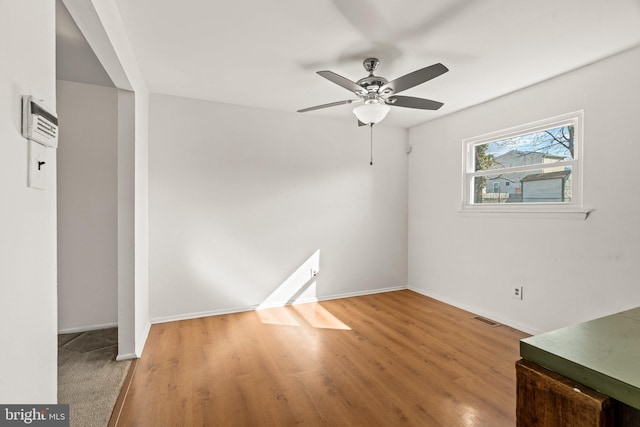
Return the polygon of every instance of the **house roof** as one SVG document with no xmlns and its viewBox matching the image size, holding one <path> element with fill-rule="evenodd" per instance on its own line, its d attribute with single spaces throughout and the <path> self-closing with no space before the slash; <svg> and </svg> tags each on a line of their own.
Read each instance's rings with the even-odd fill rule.
<svg viewBox="0 0 640 427">
<path fill-rule="evenodd" d="M 550 172 L 544 173 L 540 173 L 527 175 L 520 180 L 520 182 L 540 181 L 544 180 L 559 179 L 563 179 L 569 176 L 571 172 L 570 170 L 564 170 L 560 171 Z"/>
<path fill-rule="evenodd" d="M 496 160 L 504 157 L 511 156 L 528 156 L 532 155 L 539 156 L 542 158 L 556 159 L 561 160 L 565 159 L 565 156 L 562 156 L 545 153 L 534 151 L 529 151 L 511 150 L 501 155 L 495 157 Z"/>
</svg>

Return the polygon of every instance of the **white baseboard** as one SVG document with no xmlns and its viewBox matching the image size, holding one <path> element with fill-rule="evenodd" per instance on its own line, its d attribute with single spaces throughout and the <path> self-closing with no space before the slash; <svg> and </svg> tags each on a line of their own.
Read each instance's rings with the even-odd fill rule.
<svg viewBox="0 0 640 427">
<path fill-rule="evenodd" d="M 205 317 L 223 315 L 227 314 L 231 314 L 255 310 L 258 306 L 248 306 L 246 307 L 240 307 L 199 312 L 168 316 L 156 317 L 151 319 L 151 323 L 154 324 L 170 322 L 175 321 L 186 320 Z"/>
<path fill-rule="evenodd" d="M 361 296 L 371 295 L 402 290 L 406 290 L 409 288 L 406 286 L 398 286 L 394 287 L 390 287 L 371 290 L 339 294 L 331 295 L 318 298 L 319 301 L 325 301 L 330 300 L 347 298 Z"/>
<path fill-rule="evenodd" d="M 255 306 L 255 310 L 262 310 L 267 309 L 287 306 L 292 305 L 297 305 L 315 302 L 321 301 L 316 297 L 308 297 L 306 298 L 301 298 L 297 299 L 293 302 L 285 301 L 287 302 L 272 302 L 268 304 L 262 304 Z"/>
<path fill-rule="evenodd" d="M 500 317 L 496 317 L 495 314 L 487 312 L 478 308 L 478 307 L 467 305 L 443 296 L 427 291 L 409 286 L 408 289 L 412 291 L 437 300 L 449 305 L 495 321 L 502 324 L 532 335 L 538 334 L 542 332 L 530 327 L 530 326 L 515 322 L 510 319 L 505 319 Z"/>
<path fill-rule="evenodd" d="M 376 294 L 381 293 L 408 289 L 407 286 L 398 286 L 362 291 L 331 295 L 314 298 L 297 299 L 293 304 L 288 301 L 274 302 L 268 304 L 268 306 L 260 305 L 253 305 L 249 306 L 215 310 L 203 312 L 190 313 L 178 315 L 152 318 L 151 323 L 153 324 L 184 320 L 244 312 L 270 308 L 281 307 L 289 305 L 297 305 L 306 303 L 323 301 Z"/>
<path fill-rule="evenodd" d="M 120 361 L 136 359 L 139 357 L 134 353 L 129 353 L 127 354 L 118 354 L 116 358 L 116 361 Z"/>
<path fill-rule="evenodd" d="M 117 327 L 119 323 L 115 322 L 116 323 L 109 323 L 96 325 L 92 325 L 76 327 L 59 329 L 57 334 L 63 334 L 74 333 L 85 332 L 95 330 L 105 329 Z"/>
</svg>

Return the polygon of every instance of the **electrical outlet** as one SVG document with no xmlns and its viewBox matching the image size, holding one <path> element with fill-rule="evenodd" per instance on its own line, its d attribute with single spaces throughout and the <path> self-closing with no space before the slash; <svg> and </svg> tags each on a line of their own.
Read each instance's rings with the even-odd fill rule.
<svg viewBox="0 0 640 427">
<path fill-rule="evenodd" d="M 513 299 L 522 300 L 523 298 L 523 293 L 524 287 L 522 286 L 516 286 L 512 288 L 512 297 Z"/>
</svg>

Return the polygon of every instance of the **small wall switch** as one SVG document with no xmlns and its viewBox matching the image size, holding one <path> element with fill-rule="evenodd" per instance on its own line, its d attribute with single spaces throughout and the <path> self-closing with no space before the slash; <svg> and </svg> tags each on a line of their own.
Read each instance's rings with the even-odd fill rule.
<svg viewBox="0 0 640 427">
<path fill-rule="evenodd" d="M 48 170 L 50 167 L 47 156 L 48 152 L 46 147 L 36 142 L 29 140 L 28 181 L 28 187 L 42 190 L 46 189 Z"/>
</svg>

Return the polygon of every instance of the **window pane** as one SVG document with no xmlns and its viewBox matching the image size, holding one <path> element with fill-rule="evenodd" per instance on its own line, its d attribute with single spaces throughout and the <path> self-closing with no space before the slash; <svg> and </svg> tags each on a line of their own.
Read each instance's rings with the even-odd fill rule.
<svg viewBox="0 0 640 427">
<path fill-rule="evenodd" d="M 475 146 L 475 171 L 499 169 L 519 166 L 545 164 L 561 161 L 574 159 L 574 125 L 568 125 L 505 139 L 491 142 Z"/>
<path fill-rule="evenodd" d="M 473 178 L 474 196 L 473 204 L 504 203 L 571 203 L 572 172 L 571 167 L 556 168 L 550 167 L 548 168 L 512 173 L 507 173 Z"/>
</svg>

